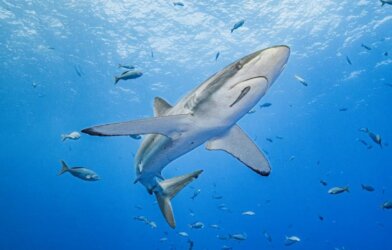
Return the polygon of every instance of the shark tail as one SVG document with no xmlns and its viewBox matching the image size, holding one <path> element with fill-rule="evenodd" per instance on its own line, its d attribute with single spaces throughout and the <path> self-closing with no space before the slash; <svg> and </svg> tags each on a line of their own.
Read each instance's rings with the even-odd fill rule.
<svg viewBox="0 0 392 250">
<path fill-rule="evenodd" d="M 61 137 L 62 141 L 64 141 L 68 138 L 66 134 L 62 134 Z"/>
<path fill-rule="evenodd" d="M 66 172 L 69 171 L 69 168 L 66 163 L 62 160 L 61 161 L 62 167 L 59 173 L 57 174 L 60 175 L 61 175 Z"/>
<path fill-rule="evenodd" d="M 173 212 L 171 203 L 171 199 L 188 184 L 194 179 L 198 177 L 202 172 L 202 170 L 199 170 L 192 173 L 176 177 L 159 182 L 159 186 L 158 191 L 154 191 L 156 198 L 162 213 L 170 227 L 175 228 L 176 225 Z"/>
<path fill-rule="evenodd" d="M 117 84 L 120 79 L 120 78 L 115 76 L 114 78 L 115 82 L 114 84 Z"/>
<path fill-rule="evenodd" d="M 385 4 L 386 3 L 382 0 L 379 1 L 383 4 L 380 6 L 384 6 Z"/>
</svg>

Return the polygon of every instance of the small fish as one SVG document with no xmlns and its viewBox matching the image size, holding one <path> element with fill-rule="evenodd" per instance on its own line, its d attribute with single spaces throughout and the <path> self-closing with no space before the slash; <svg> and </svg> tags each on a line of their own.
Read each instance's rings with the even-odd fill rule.
<svg viewBox="0 0 392 250">
<path fill-rule="evenodd" d="M 188 242 L 189 246 L 188 250 L 192 250 L 193 249 L 194 243 L 191 239 L 188 239 Z"/>
<path fill-rule="evenodd" d="M 228 208 L 227 208 L 225 204 L 221 204 L 217 206 L 219 207 L 218 208 L 223 211 L 227 211 L 230 209 Z"/>
<path fill-rule="evenodd" d="M 232 239 L 237 240 L 241 240 L 239 241 L 245 240 L 247 239 L 247 235 L 244 233 L 238 233 L 236 234 L 229 234 L 229 238 Z"/>
<path fill-rule="evenodd" d="M 119 76 L 115 76 L 115 84 L 117 84 L 119 80 L 124 80 L 135 79 L 140 77 L 144 74 L 140 71 L 134 70 L 129 70 L 124 72 Z"/>
<path fill-rule="evenodd" d="M 268 102 L 264 103 L 258 106 L 261 108 L 266 108 L 271 106 L 273 104 L 271 103 Z"/>
<path fill-rule="evenodd" d="M 380 135 L 378 134 L 374 134 L 373 132 L 369 131 L 368 130 L 368 134 L 371 139 L 377 144 L 381 147 L 382 147 L 382 139 Z"/>
<path fill-rule="evenodd" d="M 215 229 L 219 229 L 221 227 L 219 225 L 215 224 L 211 224 L 210 227 Z"/>
<path fill-rule="evenodd" d="M 201 190 L 202 189 L 196 189 L 193 194 L 191 198 L 193 200 L 200 194 Z"/>
<path fill-rule="evenodd" d="M 196 229 L 200 229 L 204 228 L 204 224 L 202 222 L 198 221 L 199 222 L 196 222 L 192 224 L 189 225 L 190 228 Z"/>
<path fill-rule="evenodd" d="M 68 172 L 72 174 L 74 176 L 79 178 L 83 180 L 90 181 L 96 181 L 100 179 L 100 177 L 93 171 L 89 169 L 82 167 L 75 167 L 69 168 L 65 162 L 63 161 L 61 161 L 62 165 L 62 167 L 58 175 L 62 175 L 63 173 Z"/>
<path fill-rule="evenodd" d="M 349 192 L 349 187 L 334 187 L 328 190 L 329 195 L 330 194 L 339 194 L 345 192 Z"/>
<path fill-rule="evenodd" d="M 136 216 L 135 215 L 134 220 L 142 221 L 143 222 L 147 222 L 148 220 L 146 217 L 142 216 Z"/>
<path fill-rule="evenodd" d="M 324 217 L 320 215 L 318 215 L 319 220 L 322 221 L 324 220 Z"/>
<path fill-rule="evenodd" d="M 176 6 L 184 7 L 184 3 L 180 2 L 173 2 L 173 5 Z"/>
<path fill-rule="evenodd" d="M 217 238 L 221 240 L 228 240 L 229 238 L 229 237 L 222 235 L 216 235 Z"/>
<path fill-rule="evenodd" d="M 39 85 L 35 82 L 33 82 L 32 85 L 33 88 L 35 88 Z"/>
<path fill-rule="evenodd" d="M 266 138 L 266 140 L 272 143 L 273 143 L 273 140 L 270 138 Z"/>
<path fill-rule="evenodd" d="M 157 228 L 157 224 L 153 221 L 149 221 L 148 223 L 152 229 L 153 229 Z"/>
<path fill-rule="evenodd" d="M 247 112 L 248 114 L 252 114 L 256 112 L 256 111 L 257 110 L 253 109 Z"/>
<path fill-rule="evenodd" d="M 349 57 L 347 56 L 346 55 L 346 60 L 349 65 L 352 65 L 352 63 Z"/>
<path fill-rule="evenodd" d="M 215 56 L 215 61 L 217 61 L 220 55 L 220 52 L 218 51 Z"/>
<path fill-rule="evenodd" d="M 74 68 L 75 71 L 78 76 L 81 77 L 82 76 L 82 72 L 81 71 L 80 66 L 75 65 Z"/>
<path fill-rule="evenodd" d="M 361 46 L 362 47 L 369 51 L 372 49 L 368 46 L 362 43 Z"/>
<path fill-rule="evenodd" d="M 297 236 L 289 236 L 291 237 L 286 236 L 285 241 L 285 246 L 290 246 L 296 243 L 300 242 L 300 238 Z"/>
<path fill-rule="evenodd" d="M 140 140 L 142 137 L 139 135 L 130 135 L 130 137 L 136 140 Z"/>
<path fill-rule="evenodd" d="M 368 192 L 372 192 L 375 191 L 375 188 L 369 185 L 361 184 L 362 189 L 368 191 Z"/>
<path fill-rule="evenodd" d="M 291 157 L 290 155 L 289 161 L 291 161 L 295 159 L 295 156 L 293 154 Z"/>
<path fill-rule="evenodd" d="M 238 22 L 234 24 L 233 28 L 231 29 L 231 33 L 233 33 L 233 31 L 239 28 L 244 25 L 245 21 L 246 20 L 242 20 L 238 21 Z"/>
<path fill-rule="evenodd" d="M 178 234 L 183 237 L 188 237 L 189 236 L 188 233 L 187 233 L 183 231 L 181 232 L 178 233 Z"/>
<path fill-rule="evenodd" d="M 384 6 L 386 4 L 392 5 L 392 0 L 380 0 L 382 4 L 381 6 Z"/>
<path fill-rule="evenodd" d="M 72 132 L 68 134 L 63 134 L 61 135 L 62 141 L 64 141 L 68 139 L 76 140 L 80 138 L 81 136 L 79 132 L 75 131 L 73 132 Z"/>
<path fill-rule="evenodd" d="M 385 209 L 392 209 L 392 201 L 387 201 L 383 203 L 382 208 Z"/>
<path fill-rule="evenodd" d="M 320 182 L 323 186 L 327 186 L 328 185 L 327 181 L 326 181 L 322 179 L 321 178 Z"/>
<path fill-rule="evenodd" d="M 244 215 L 251 216 L 255 215 L 255 212 L 248 210 L 250 211 L 245 211 L 241 214 Z"/>
<path fill-rule="evenodd" d="M 349 109 L 347 108 L 340 108 L 339 111 L 342 112 L 347 111 Z"/>
<path fill-rule="evenodd" d="M 118 65 L 119 68 L 123 68 L 131 70 L 136 69 L 134 68 L 136 67 L 127 65 L 119 64 Z"/>
<path fill-rule="evenodd" d="M 212 198 L 218 200 L 222 199 L 224 197 L 220 195 L 213 195 Z"/>
<path fill-rule="evenodd" d="M 294 75 L 294 76 L 299 82 L 305 86 L 308 86 L 308 83 L 301 77 L 297 75 Z"/>
<path fill-rule="evenodd" d="M 266 238 L 268 242 L 272 242 L 272 238 L 270 234 L 266 231 L 264 231 L 263 234 L 265 238 Z"/>
</svg>

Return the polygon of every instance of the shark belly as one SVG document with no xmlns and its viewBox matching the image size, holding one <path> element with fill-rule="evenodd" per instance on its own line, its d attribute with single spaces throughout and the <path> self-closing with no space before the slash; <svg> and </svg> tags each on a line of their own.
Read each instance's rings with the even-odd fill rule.
<svg viewBox="0 0 392 250">
<path fill-rule="evenodd" d="M 185 132 L 173 139 L 160 135 L 148 135 L 139 150 L 135 158 L 136 177 L 139 182 L 146 187 L 150 194 L 155 191 L 154 190 L 158 185 L 159 179 L 163 180 L 161 173 L 164 168 L 173 161 L 196 148 L 215 136 L 223 133 L 228 129 L 227 127 L 223 128 L 218 126 L 196 126 L 192 129 Z"/>
</svg>

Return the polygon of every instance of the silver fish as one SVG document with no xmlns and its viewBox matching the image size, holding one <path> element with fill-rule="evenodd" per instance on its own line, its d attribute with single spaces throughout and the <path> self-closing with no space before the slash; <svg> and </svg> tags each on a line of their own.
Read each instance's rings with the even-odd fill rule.
<svg viewBox="0 0 392 250">
<path fill-rule="evenodd" d="M 65 162 L 63 161 L 61 161 L 62 165 L 62 169 L 60 171 L 58 175 L 62 175 L 63 173 L 68 172 L 74 176 L 79 178 L 83 180 L 90 181 L 95 181 L 100 180 L 100 177 L 93 171 L 89 169 L 82 167 L 75 167 L 69 168 Z"/>
<path fill-rule="evenodd" d="M 328 190 L 329 195 L 330 194 L 339 194 L 345 192 L 349 192 L 349 187 L 334 187 Z"/>
</svg>

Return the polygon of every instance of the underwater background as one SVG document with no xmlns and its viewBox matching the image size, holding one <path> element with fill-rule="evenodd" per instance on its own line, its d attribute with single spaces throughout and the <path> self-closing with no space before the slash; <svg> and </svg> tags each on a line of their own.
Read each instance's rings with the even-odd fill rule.
<svg viewBox="0 0 392 250">
<path fill-rule="evenodd" d="M 184 1 L 180 4 L 162 0 L 140 1 L 22 1 L 0 0 L 0 133 L 1 143 L 0 166 L 0 249 L 292 249 L 348 250 L 355 249 L 392 249 L 392 209 L 381 208 L 385 202 L 392 200 L 391 140 L 392 136 L 392 6 L 376 0 L 344 1 L 267 0 L 263 1 Z M 203 173 L 172 200 L 177 226 L 174 230 L 167 225 L 155 201 L 140 184 L 133 184 L 135 177 L 133 158 L 142 141 L 126 137 L 97 138 L 82 134 L 79 140 L 61 140 L 61 135 L 97 124 L 151 117 L 153 98 L 158 95 L 173 104 L 213 74 L 232 62 L 254 51 L 278 44 L 290 45 L 291 55 L 285 70 L 256 107 L 238 123 L 267 155 L 273 171 L 267 178 L 257 175 L 231 156 L 222 152 L 208 151 L 202 146 L 169 164 L 162 173 L 168 178 L 202 169 Z M 84 166 L 97 172 L 102 179 L 95 182 L 82 181 L 67 173 L 57 176 L 61 168 L 60 159 L 72 166 Z M 117 64 L 132 65 L 143 72 L 143 76 L 114 84 L 114 76 L 123 73 Z M 350 191 L 335 195 L 328 194 L 329 188 L 349 186 Z M 286 236 L 298 236 L 301 241 L 289 246 L 285 246 Z M 380 146 L 365 132 L 364 127 L 381 138 Z M 200 221 L 205 225 L 200 229 L 190 228 L 189 224 Z M 246 240 L 236 240 L 229 236 L 236 234 L 246 235 Z M 234 25 L 241 20 L 245 21 L 243 25 L 231 32 Z M 360 184 L 374 187 L 373 193 L 363 189 Z M 140 220 L 140 216 L 154 222 L 157 227 Z M 247 211 L 253 211 L 254 215 L 243 215 Z"/>
</svg>

